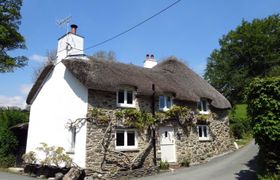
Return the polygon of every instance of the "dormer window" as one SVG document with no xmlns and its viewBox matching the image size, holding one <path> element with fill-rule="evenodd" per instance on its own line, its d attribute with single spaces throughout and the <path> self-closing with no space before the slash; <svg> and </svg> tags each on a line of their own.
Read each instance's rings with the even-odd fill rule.
<svg viewBox="0 0 280 180">
<path fill-rule="evenodd" d="M 209 104 L 207 100 L 208 99 L 201 99 L 199 103 L 198 101 L 198 109 L 200 114 L 209 114 L 210 110 L 209 112 Z"/>
<path fill-rule="evenodd" d="M 170 109 L 171 109 L 173 102 L 172 97 L 170 96 L 159 96 L 159 110 L 166 111 Z"/>
<path fill-rule="evenodd" d="M 118 89 L 117 96 L 117 106 L 122 107 L 135 107 L 135 103 L 134 100 L 135 102 L 134 94 L 135 94 L 133 90 L 125 89 L 120 89 L 119 91 Z"/>
</svg>

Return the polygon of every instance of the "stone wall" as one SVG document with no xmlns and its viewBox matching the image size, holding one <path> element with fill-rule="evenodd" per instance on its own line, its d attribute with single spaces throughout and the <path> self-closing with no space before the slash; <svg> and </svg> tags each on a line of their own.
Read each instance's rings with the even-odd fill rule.
<svg viewBox="0 0 280 180">
<path fill-rule="evenodd" d="M 98 173 L 100 177 L 107 178 L 117 176 L 119 176 L 120 172 L 125 169 L 126 165 L 131 163 L 134 159 L 140 153 L 146 148 L 149 143 L 151 135 L 150 131 L 144 130 L 137 130 L 137 136 L 138 146 L 137 150 L 128 151 L 124 151 L 120 152 L 115 150 L 115 135 L 116 129 L 121 129 L 125 127 L 118 127 L 114 114 L 119 108 L 116 105 L 116 94 L 108 92 L 89 90 L 89 110 L 94 108 L 98 108 L 105 112 L 107 116 L 110 116 L 113 121 L 112 131 L 105 135 L 105 132 L 109 124 L 97 124 L 94 122 L 89 121 L 87 124 L 87 133 L 86 160 L 86 164 L 87 174 L 91 174 L 93 172 Z M 140 98 L 137 98 L 136 105 L 136 109 L 145 109 L 147 112 L 150 108 L 150 98 L 144 97 Z M 148 153 L 144 158 L 143 167 L 149 167 L 153 166 L 153 150 L 149 149 Z M 104 157 L 104 149 L 101 144 L 104 136 L 108 137 L 110 143 L 106 157 Z M 101 162 L 105 163 L 103 165 L 104 169 L 101 169 Z"/>
<path fill-rule="evenodd" d="M 192 127 L 190 132 L 185 132 L 178 122 L 170 122 L 167 125 L 173 126 L 175 131 L 175 135 L 177 162 L 178 163 L 184 159 L 188 160 L 192 163 L 200 163 L 215 155 L 227 152 L 234 148 L 233 143 L 233 139 L 230 134 L 229 123 L 227 116 L 226 111 L 217 110 L 212 108 L 211 110 L 213 113 L 208 120 L 210 139 L 206 141 L 199 141 L 196 125 Z M 87 131 L 86 164 L 88 169 L 94 172 L 99 172 L 100 176 L 116 176 L 124 163 L 123 163 L 121 159 L 125 159 L 125 155 L 132 161 L 147 145 L 150 139 L 150 131 L 145 130 L 143 131 L 138 131 L 138 150 L 134 151 L 128 151 L 120 153 L 112 153 L 106 156 L 104 163 L 104 166 L 107 171 L 103 171 L 101 168 L 101 164 L 104 159 L 104 153 L 101 144 L 107 125 L 98 125 L 93 122 L 88 122 L 87 127 Z M 99 108 L 109 116 L 116 123 L 114 112 L 119 109 L 116 104 L 116 93 L 107 92 L 101 91 L 89 90 L 89 111 L 93 108 Z M 151 112 L 151 97 L 141 96 L 136 96 L 136 109 L 143 110 L 147 112 Z M 143 164 L 143 168 L 153 166 L 153 148 L 149 152 L 146 156 Z M 114 127 L 111 133 L 109 133 L 110 141 L 109 148 L 112 152 L 115 151 L 115 129 L 119 127 Z M 195 111 L 196 109 L 196 103 L 175 100 L 174 103 L 181 106 L 187 106 Z M 160 146 L 159 131 L 156 132 L 157 140 L 157 145 L 156 149 L 157 153 L 157 160 L 160 161 Z M 158 98 L 156 98 L 155 107 L 156 111 L 158 108 Z"/>
</svg>

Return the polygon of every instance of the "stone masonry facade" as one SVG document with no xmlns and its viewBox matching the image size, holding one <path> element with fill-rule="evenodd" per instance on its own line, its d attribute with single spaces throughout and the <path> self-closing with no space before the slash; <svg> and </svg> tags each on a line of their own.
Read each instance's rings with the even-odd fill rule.
<svg viewBox="0 0 280 180">
<path fill-rule="evenodd" d="M 178 122 L 168 122 L 165 126 L 172 126 L 174 129 L 177 162 L 179 165 L 181 160 L 188 160 L 190 163 L 195 164 L 200 163 L 216 155 L 228 152 L 234 149 L 233 142 L 229 127 L 229 122 L 226 110 L 219 110 L 211 108 L 211 114 L 207 121 L 208 128 L 209 128 L 210 139 L 206 141 L 199 141 L 197 127 L 193 126 L 189 133 L 185 133 L 183 129 Z M 88 121 L 87 126 L 86 160 L 86 168 L 92 172 L 97 173 L 104 177 L 111 177 L 116 176 L 117 172 L 122 170 L 123 164 L 127 161 L 133 161 L 135 157 L 145 149 L 149 143 L 151 138 L 151 132 L 148 130 L 137 130 L 138 149 L 131 151 L 124 151 L 119 153 L 115 153 L 115 131 L 118 127 L 106 134 L 107 125 L 97 124 Z M 117 105 L 116 101 L 116 93 L 103 91 L 89 90 L 88 109 L 89 111 L 96 107 L 106 113 L 107 116 L 115 122 L 117 121 L 114 115 L 115 112 L 120 109 Z M 152 109 L 151 105 L 152 103 L 152 98 L 147 96 L 142 96 L 136 95 L 136 109 L 151 113 Z M 154 164 L 153 148 L 150 148 L 148 152 L 146 153 L 143 164 L 143 168 L 151 168 Z M 107 135 L 110 140 L 108 147 L 110 151 L 104 159 L 104 153 L 102 150 L 101 140 L 105 138 L 103 137 Z M 179 101 L 175 99 L 173 103 L 174 104 L 182 106 L 186 106 L 196 111 L 196 103 L 184 101 Z M 160 161 L 160 143 L 159 132 L 156 130 L 156 143 L 157 161 Z M 155 110 L 157 111 L 159 106 L 158 97 L 156 97 Z M 101 169 L 101 165 L 103 162 L 103 169 Z"/>
</svg>

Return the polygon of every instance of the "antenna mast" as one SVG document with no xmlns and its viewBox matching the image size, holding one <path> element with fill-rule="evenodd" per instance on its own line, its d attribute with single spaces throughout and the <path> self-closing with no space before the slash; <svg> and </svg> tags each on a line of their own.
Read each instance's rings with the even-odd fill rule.
<svg viewBox="0 0 280 180">
<path fill-rule="evenodd" d="M 59 27 L 61 27 L 65 26 L 66 30 L 66 35 L 68 32 L 68 30 L 69 24 L 71 20 L 72 16 L 69 16 L 65 18 L 60 20 L 57 20 L 56 23 Z"/>
</svg>

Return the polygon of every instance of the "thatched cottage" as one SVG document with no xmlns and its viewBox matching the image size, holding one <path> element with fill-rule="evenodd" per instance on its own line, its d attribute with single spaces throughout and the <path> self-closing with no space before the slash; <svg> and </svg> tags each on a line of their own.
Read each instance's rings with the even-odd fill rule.
<svg viewBox="0 0 280 180">
<path fill-rule="evenodd" d="M 35 150 L 41 142 L 57 146 L 62 146 L 71 156 L 76 164 L 83 168 L 97 172 L 108 174 L 124 170 L 155 166 L 160 160 L 179 165 L 182 161 L 189 161 L 193 163 L 199 163 L 210 157 L 229 151 L 232 147 L 233 142 L 230 134 L 227 110 L 232 107 L 227 99 L 198 75 L 173 56 L 158 64 L 152 55 L 146 57 L 144 67 L 139 67 L 134 65 L 85 57 L 83 53 L 83 37 L 76 34 L 76 26 L 72 26 L 72 31 L 59 39 L 58 46 L 57 63 L 46 66 L 31 89 L 26 102 L 31 105 L 30 120 L 28 134 L 27 151 Z"/>
</svg>

